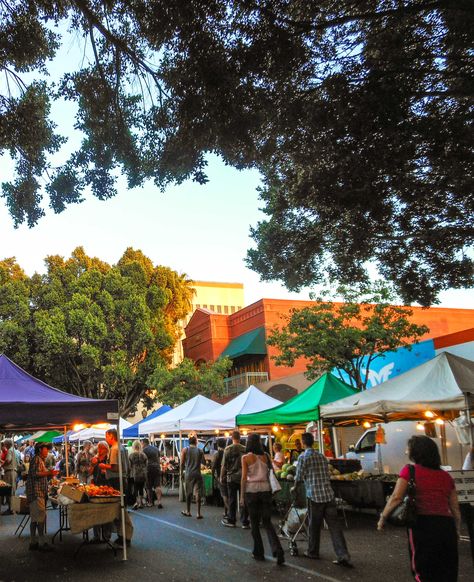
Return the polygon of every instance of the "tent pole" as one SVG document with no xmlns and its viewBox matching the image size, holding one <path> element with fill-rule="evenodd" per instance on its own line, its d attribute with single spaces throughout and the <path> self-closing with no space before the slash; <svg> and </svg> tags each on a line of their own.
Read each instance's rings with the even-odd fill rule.
<svg viewBox="0 0 474 582">
<path fill-rule="evenodd" d="M 69 477 L 69 460 L 68 447 L 67 440 L 66 436 L 67 428 L 68 427 L 64 426 L 64 437 L 65 449 L 66 469 L 66 479 L 70 478 Z"/>
<path fill-rule="evenodd" d="M 448 465 L 447 453 L 446 436 L 446 427 L 444 423 L 440 427 L 441 450 L 442 462 L 444 466 Z"/>
<path fill-rule="evenodd" d="M 273 460 L 273 456 L 272 437 L 272 432 L 270 429 L 268 432 L 268 446 L 270 458 Z"/>
<path fill-rule="evenodd" d="M 471 450 L 474 446 L 474 427 L 471 420 L 471 409 L 469 399 L 470 394 L 469 393 L 465 393 L 464 395 L 466 408 L 465 411 L 468 423 L 469 429 L 470 440 L 470 444 Z"/>
<path fill-rule="evenodd" d="M 340 451 L 338 437 L 337 430 L 335 426 L 333 426 L 332 429 L 332 435 L 334 446 L 334 453 L 336 459 L 340 456 Z"/>
<path fill-rule="evenodd" d="M 319 430 L 320 436 L 320 452 L 324 455 L 325 455 L 325 451 L 324 432 L 324 423 L 323 419 L 321 419 L 319 420 L 320 426 Z"/>
<path fill-rule="evenodd" d="M 119 473 L 120 495 L 121 524 L 121 532 L 123 543 L 123 561 L 127 561 L 127 551 L 125 519 L 125 505 L 124 492 L 122 456 L 121 449 L 119 419 L 118 417 L 116 427 L 117 431 L 118 443 L 118 465 Z"/>
<path fill-rule="evenodd" d="M 184 497 L 183 486 L 182 477 L 184 469 L 184 467 L 181 467 L 181 454 L 183 449 L 182 444 L 182 433 L 181 428 L 179 425 L 180 430 L 179 431 L 179 456 L 178 454 L 180 468 L 179 475 L 179 501 L 185 501 Z"/>
</svg>

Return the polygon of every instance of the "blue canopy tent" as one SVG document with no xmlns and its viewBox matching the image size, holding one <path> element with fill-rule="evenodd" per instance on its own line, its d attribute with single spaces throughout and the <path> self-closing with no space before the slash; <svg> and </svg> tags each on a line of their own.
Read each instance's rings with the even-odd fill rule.
<svg viewBox="0 0 474 582">
<path fill-rule="evenodd" d="M 53 438 L 53 444 L 60 444 L 64 443 L 65 438 L 64 440 L 65 435 L 63 434 Z M 74 434 L 75 431 L 71 430 L 66 432 L 66 438 L 69 438 L 70 435 Z"/>
<path fill-rule="evenodd" d="M 172 407 L 167 405 L 163 405 L 147 417 L 139 421 L 133 425 L 123 430 L 123 438 L 139 438 L 139 425 L 144 422 L 157 417 L 173 409 Z"/>
</svg>

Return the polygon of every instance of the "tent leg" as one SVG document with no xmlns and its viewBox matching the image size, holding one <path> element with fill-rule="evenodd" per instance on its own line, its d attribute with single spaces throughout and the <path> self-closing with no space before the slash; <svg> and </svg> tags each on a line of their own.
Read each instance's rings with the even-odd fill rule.
<svg viewBox="0 0 474 582">
<path fill-rule="evenodd" d="M 179 501 L 181 502 L 185 501 L 183 487 L 182 475 L 184 470 L 184 468 L 180 466 L 179 474 Z M 178 457 L 180 461 L 180 465 L 181 465 L 181 454 L 183 449 L 182 446 L 182 432 L 180 429 L 179 434 L 179 448 L 180 448 Z"/>
<path fill-rule="evenodd" d="M 336 459 L 340 456 L 340 451 L 338 437 L 337 431 L 336 427 L 332 427 L 332 435 L 334 446 L 334 453 Z"/>
<path fill-rule="evenodd" d="M 446 436 L 446 427 L 443 423 L 440 427 L 441 450 L 442 463 L 445 467 L 448 463 L 447 453 Z"/>
<path fill-rule="evenodd" d="M 270 457 L 273 461 L 273 456 L 272 437 L 272 431 L 268 431 L 268 448 Z"/>
<path fill-rule="evenodd" d="M 324 442 L 323 427 L 323 423 L 322 419 L 317 420 L 318 432 L 318 440 L 319 452 L 324 455 L 325 453 Z"/>
<path fill-rule="evenodd" d="M 123 486 L 123 471 L 122 460 L 120 435 L 119 420 L 117 420 L 117 427 L 116 425 L 118 440 L 118 464 L 119 472 L 120 494 L 121 525 L 122 530 L 121 535 L 123 542 L 123 561 L 127 561 L 127 547 L 125 519 L 125 502 Z"/>
<path fill-rule="evenodd" d="M 470 395 L 466 394 L 464 395 L 465 399 L 466 408 L 465 411 L 466 415 L 469 426 L 470 444 L 471 450 L 474 446 L 474 427 L 471 420 L 471 410 L 469 400 L 469 396 Z"/>
<path fill-rule="evenodd" d="M 67 429 L 66 425 L 65 427 L 64 425 L 64 434 L 65 450 L 66 470 L 66 480 L 69 476 L 69 460 L 68 445 L 66 437 Z"/>
</svg>

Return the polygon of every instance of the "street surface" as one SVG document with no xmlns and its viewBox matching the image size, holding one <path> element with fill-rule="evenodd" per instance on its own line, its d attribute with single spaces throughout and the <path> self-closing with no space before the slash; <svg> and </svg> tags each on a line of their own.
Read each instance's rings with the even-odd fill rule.
<svg viewBox="0 0 474 582">
<path fill-rule="evenodd" d="M 255 562 L 251 555 L 252 542 L 249 530 L 225 528 L 219 524 L 223 508 L 208 506 L 203 507 L 204 520 L 182 517 L 180 512 L 183 506 L 175 497 L 164 497 L 164 509 L 150 508 L 132 512 L 135 532 L 127 563 L 121 560 L 121 552 L 114 557 L 113 552 L 102 545 L 84 547 L 75 559 L 74 555 L 82 540 L 81 536 L 64 533 L 62 542 L 56 540 L 54 553 L 28 552 L 28 530 L 19 538 L 12 536 L 21 516 L 0 516 L 0 582 L 48 582 L 52 580 L 83 582 L 94 580 L 102 582 L 137 582 L 160 579 L 171 582 L 227 582 L 307 580 L 317 582 L 348 582 L 352 581 L 375 582 L 408 582 L 413 580 L 409 570 L 405 532 L 392 527 L 382 534 L 375 531 L 376 515 L 347 512 L 348 528 L 344 530 L 355 567 L 352 571 L 332 564 L 334 556 L 328 531 L 322 531 L 321 561 L 289 556 L 287 539 L 282 541 L 288 563 L 280 568 L 270 556 L 266 562 Z M 473 581 L 473 571 L 468 543 L 460 542 L 460 582 Z M 48 524 L 49 538 L 57 529 L 58 511 L 48 511 Z M 307 546 L 303 540 L 298 545 L 301 555 Z M 262 530 L 267 549 L 266 537 Z"/>
</svg>

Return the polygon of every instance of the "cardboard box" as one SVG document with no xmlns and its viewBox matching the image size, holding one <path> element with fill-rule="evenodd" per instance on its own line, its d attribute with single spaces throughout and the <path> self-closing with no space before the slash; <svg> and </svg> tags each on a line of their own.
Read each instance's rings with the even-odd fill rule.
<svg viewBox="0 0 474 582">
<path fill-rule="evenodd" d="M 64 496 L 80 504 L 85 498 L 85 493 L 65 483 L 62 487 L 60 493 Z"/>
<path fill-rule="evenodd" d="M 11 498 L 11 508 L 14 513 L 21 514 L 29 514 L 29 507 L 27 501 L 26 496 L 15 496 Z"/>
</svg>

